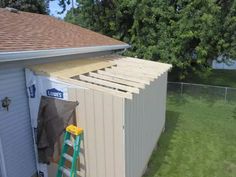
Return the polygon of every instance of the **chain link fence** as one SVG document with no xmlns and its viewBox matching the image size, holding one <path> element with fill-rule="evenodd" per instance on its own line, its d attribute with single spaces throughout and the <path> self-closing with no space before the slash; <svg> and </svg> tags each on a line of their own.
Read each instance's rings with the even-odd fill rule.
<svg viewBox="0 0 236 177">
<path fill-rule="evenodd" d="M 210 85 L 196 84 L 180 82 L 168 82 L 168 94 L 177 94 L 182 96 L 183 95 L 187 95 L 199 98 L 199 99 L 218 100 L 223 100 L 226 102 L 236 102 L 236 88 L 227 87 L 215 86 Z"/>
</svg>

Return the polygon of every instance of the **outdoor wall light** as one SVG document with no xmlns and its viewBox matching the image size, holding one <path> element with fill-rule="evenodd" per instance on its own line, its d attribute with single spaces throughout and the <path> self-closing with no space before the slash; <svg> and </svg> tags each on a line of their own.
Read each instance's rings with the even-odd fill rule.
<svg viewBox="0 0 236 177">
<path fill-rule="evenodd" d="M 11 100 L 7 97 L 5 97 L 2 101 L 1 99 L 2 105 L 2 107 L 8 111 L 9 109 L 10 103 L 11 105 Z"/>
</svg>

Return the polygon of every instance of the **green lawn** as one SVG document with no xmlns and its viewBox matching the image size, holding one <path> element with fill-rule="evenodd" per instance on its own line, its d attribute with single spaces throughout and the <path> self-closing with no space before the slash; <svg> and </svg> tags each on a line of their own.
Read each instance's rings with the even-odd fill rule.
<svg viewBox="0 0 236 177">
<path fill-rule="evenodd" d="M 224 102 L 219 101 L 211 102 L 202 100 L 198 100 L 187 96 L 179 98 L 175 96 L 169 96 L 167 107 L 167 115 L 166 130 L 160 138 L 158 148 L 154 151 L 146 173 L 143 177 L 236 177 L 236 104 L 227 104 Z"/>
</svg>

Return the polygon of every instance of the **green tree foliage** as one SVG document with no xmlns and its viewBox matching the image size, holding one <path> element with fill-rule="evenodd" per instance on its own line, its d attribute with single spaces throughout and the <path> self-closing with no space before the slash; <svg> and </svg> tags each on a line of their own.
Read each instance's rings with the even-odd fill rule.
<svg viewBox="0 0 236 177">
<path fill-rule="evenodd" d="M 9 7 L 17 9 L 23 11 L 36 13 L 43 14 L 49 14 L 49 1 L 51 0 L 0 0 L 0 7 L 5 8 L 5 7 Z"/>
<path fill-rule="evenodd" d="M 135 56 L 152 60 L 159 60 L 173 64 L 180 74 L 181 79 L 190 71 L 207 68 L 211 63 L 211 61 L 221 55 L 226 61 L 229 57 L 236 58 L 236 0 L 77 0 L 79 5 L 73 15 L 70 11 L 64 20 L 77 24 L 130 43 L 132 47 L 127 53 L 128 55 Z"/>
<path fill-rule="evenodd" d="M 68 11 L 64 19 L 64 20 L 68 22 L 76 25 L 80 24 L 80 26 L 83 26 L 82 23 L 80 23 L 84 20 L 81 18 L 81 16 L 78 9 L 73 9 L 73 10 L 72 12 L 72 8 L 70 11 Z M 84 27 L 88 27 L 86 26 L 84 26 Z"/>
<path fill-rule="evenodd" d="M 65 18 L 66 21 L 81 25 L 82 26 L 102 33 L 116 38 L 128 42 L 131 38 L 131 31 L 132 25 L 134 20 L 133 15 L 135 11 L 136 4 L 136 0 L 119 1 L 109 0 L 104 1 L 102 0 L 77 0 L 78 7 L 74 11 L 74 15 L 72 15 L 72 11 L 68 12 Z"/>
</svg>

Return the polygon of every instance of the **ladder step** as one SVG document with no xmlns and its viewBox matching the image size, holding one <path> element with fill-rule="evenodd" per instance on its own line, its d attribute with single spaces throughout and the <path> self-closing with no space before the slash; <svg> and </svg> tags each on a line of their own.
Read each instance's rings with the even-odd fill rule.
<svg viewBox="0 0 236 177">
<path fill-rule="evenodd" d="M 63 155 L 64 158 L 72 163 L 73 159 L 73 157 L 65 153 Z"/>
<path fill-rule="evenodd" d="M 70 177 L 70 170 L 66 168 L 61 167 L 60 169 L 66 176 Z"/>
<path fill-rule="evenodd" d="M 72 147 L 73 147 L 73 142 L 70 140 L 66 140 L 65 143 L 66 144 Z"/>
</svg>

